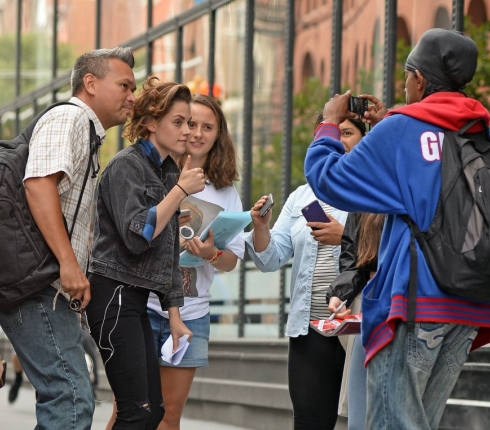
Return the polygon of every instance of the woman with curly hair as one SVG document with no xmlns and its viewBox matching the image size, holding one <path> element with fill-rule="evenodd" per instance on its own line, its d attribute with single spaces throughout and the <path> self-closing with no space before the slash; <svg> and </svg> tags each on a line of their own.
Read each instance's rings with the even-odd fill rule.
<svg viewBox="0 0 490 430">
<path fill-rule="evenodd" d="M 210 287 L 213 281 L 215 270 L 230 271 L 236 267 L 238 258 L 243 258 L 244 250 L 244 241 L 237 237 L 224 249 L 217 249 L 211 231 L 208 238 L 202 241 L 196 236 L 185 242 L 185 250 L 193 255 L 202 257 L 206 262 L 203 266 L 182 269 L 184 281 L 184 305 L 180 310 L 181 319 L 193 333 L 193 338 L 179 365 L 173 365 L 160 358 L 160 373 L 163 399 L 166 413 L 158 429 L 172 430 L 179 429 L 182 412 L 197 368 L 208 365 L 208 344 L 210 329 Z M 199 217 L 199 209 L 213 206 L 217 210 L 239 212 L 244 211 L 237 191 L 233 184 L 238 178 L 236 154 L 224 114 L 216 100 L 206 95 L 194 95 L 191 104 L 191 112 L 192 118 L 189 124 L 191 134 L 184 153 L 178 157 L 179 166 L 183 168 L 190 155 L 190 167 L 204 170 L 206 179 L 204 190 L 193 195 L 191 199 L 185 199 L 181 207 L 190 207 L 192 216 Z M 170 335 L 169 326 L 169 313 L 162 310 L 155 295 L 151 294 L 148 305 L 150 318 L 157 347 L 159 350 Z"/>
<path fill-rule="evenodd" d="M 89 269 L 92 298 L 86 310 L 92 336 L 97 344 L 105 366 L 107 377 L 114 394 L 117 412 L 112 429 L 151 430 L 157 428 L 164 414 L 159 374 L 158 358 L 147 310 L 147 303 L 150 291 L 156 294 L 160 308 L 168 312 L 175 350 L 181 335 L 193 336 L 180 318 L 179 307 L 183 305 L 182 280 L 179 263 L 179 207 L 185 196 L 201 191 L 204 187 L 204 173 L 202 168 L 190 166 L 190 157 L 184 162 L 182 172 L 169 153 L 184 154 L 191 133 L 189 129 L 191 93 L 186 86 L 174 83 L 162 83 L 153 77 L 146 80 L 135 101 L 125 135 L 133 144 L 119 152 L 109 163 L 101 176 L 98 192 L 94 237 Z"/>
</svg>

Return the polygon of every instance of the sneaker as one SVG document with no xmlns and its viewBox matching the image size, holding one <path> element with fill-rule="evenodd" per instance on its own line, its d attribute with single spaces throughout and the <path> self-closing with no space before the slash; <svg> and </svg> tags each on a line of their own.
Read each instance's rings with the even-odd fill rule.
<svg viewBox="0 0 490 430">
<path fill-rule="evenodd" d="M 21 386 L 22 382 L 22 380 L 18 380 L 16 379 L 14 383 L 12 385 L 9 392 L 8 399 L 9 403 L 14 403 L 17 398 L 19 390 Z"/>
</svg>

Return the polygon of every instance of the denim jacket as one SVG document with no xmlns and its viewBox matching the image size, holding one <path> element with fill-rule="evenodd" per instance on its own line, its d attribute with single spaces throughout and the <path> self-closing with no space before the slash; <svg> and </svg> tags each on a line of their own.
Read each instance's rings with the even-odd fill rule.
<svg viewBox="0 0 490 430">
<path fill-rule="evenodd" d="M 175 306 L 182 306 L 184 301 L 181 272 L 179 262 L 179 242 L 178 213 L 174 214 L 167 225 L 159 235 L 149 242 L 143 234 L 149 210 L 161 202 L 177 182 L 180 171 L 174 160 L 170 156 L 166 157 L 161 166 L 157 167 L 142 151 L 137 143 L 117 153 L 102 173 L 98 190 L 97 209 L 94 231 L 94 239 L 89 268 L 89 272 L 152 290 L 159 296 L 163 311 Z"/>
<path fill-rule="evenodd" d="M 245 240 L 248 252 L 257 267 L 263 272 L 274 272 L 287 263 L 294 256 L 292 267 L 290 299 L 290 307 L 285 336 L 294 337 L 307 334 L 309 325 L 313 275 L 318 247 L 318 243 L 311 236 L 311 229 L 306 226 L 306 221 L 302 213 L 301 209 L 316 198 L 308 184 L 297 188 L 288 198 L 271 232 L 271 239 L 266 249 L 261 252 L 255 252 L 253 245 L 253 232 L 243 233 L 241 237 Z M 340 224 L 345 224 L 347 213 L 334 208 L 332 215 Z M 337 273 L 340 251 L 340 246 L 334 246 L 333 251 Z"/>
</svg>

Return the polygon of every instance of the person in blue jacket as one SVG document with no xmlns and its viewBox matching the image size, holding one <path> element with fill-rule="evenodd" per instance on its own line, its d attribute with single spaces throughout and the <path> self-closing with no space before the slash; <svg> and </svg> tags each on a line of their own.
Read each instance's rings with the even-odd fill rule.
<svg viewBox="0 0 490 430">
<path fill-rule="evenodd" d="M 317 128 L 314 141 L 306 153 L 305 168 L 307 180 L 318 198 L 342 210 L 388 214 L 381 239 L 377 272 L 363 291 L 362 306 L 363 315 L 362 340 L 366 352 L 367 378 L 367 429 L 425 430 L 437 429 L 447 401 L 470 351 L 490 341 L 490 303 L 478 302 L 447 294 L 437 285 L 419 248 L 418 257 L 416 318 L 415 328 L 409 330 L 406 322 L 410 256 L 410 229 L 401 216 L 408 215 L 422 231 L 427 230 L 434 216 L 441 186 L 441 148 L 445 129 L 457 130 L 472 119 L 483 118 L 488 124 L 490 115 L 481 103 L 465 95 L 462 90 L 472 79 L 476 68 L 478 53 L 476 44 L 461 32 L 432 28 L 426 32 L 408 56 L 405 68 L 407 106 L 391 110 L 383 120 L 372 129 L 350 153 L 345 154 L 340 139 L 338 124 L 354 115 L 346 110 L 350 92 L 335 96 L 325 105 L 323 113 L 324 122 Z M 482 130 L 478 123 L 470 132 Z"/>
</svg>

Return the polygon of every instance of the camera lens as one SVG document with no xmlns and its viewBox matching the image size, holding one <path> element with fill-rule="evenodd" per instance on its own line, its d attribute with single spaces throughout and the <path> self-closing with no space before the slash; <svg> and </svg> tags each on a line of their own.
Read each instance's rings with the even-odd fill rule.
<svg viewBox="0 0 490 430">
<path fill-rule="evenodd" d="M 78 313 L 81 309 L 82 302 L 78 299 L 71 299 L 69 303 L 69 308 L 74 311 Z"/>
<path fill-rule="evenodd" d="M 189 240 L 193 238 L 194 236 L 194 232 L 192 228 L 189 226 L 185 225 L 180 227 L 180 234 L 184 239 Z"/>
</svg>

